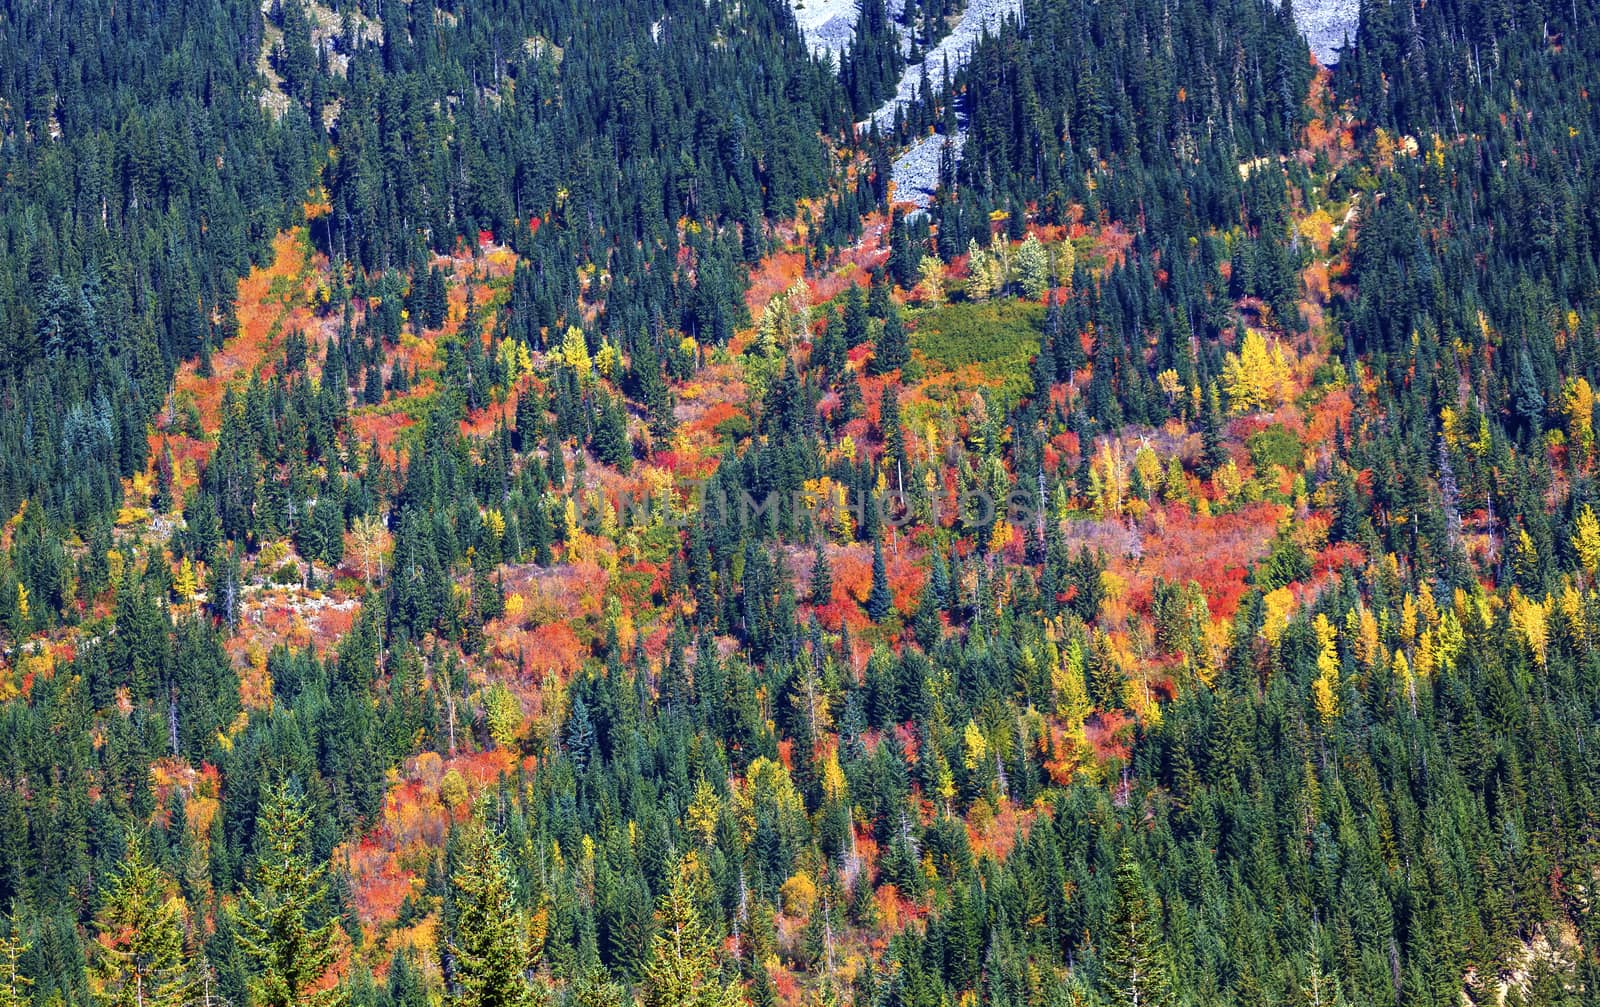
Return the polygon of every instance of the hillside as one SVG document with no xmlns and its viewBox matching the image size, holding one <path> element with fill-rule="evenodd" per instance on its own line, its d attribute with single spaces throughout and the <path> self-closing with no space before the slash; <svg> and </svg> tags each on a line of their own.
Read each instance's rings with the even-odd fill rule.
<svg viewBox="0 0 1600 1007">
<path fill-rule="evenodd" d="M 1600 555 L 1593 389 L 1600 381 L 1598 14 L 1567 3 L 1367 3 L 1336 68 L 1317 57 L 1348 10 L 1252 0 L 1027 0 L 1020 8 L 926 0 L 835 7 L 666 1 L 157 7 L 0 4 L 0 424 L 0 1007 L 1010 1007 L 1014 1005 L 1583 1005 L 1599 987 Z"/>
</svg>

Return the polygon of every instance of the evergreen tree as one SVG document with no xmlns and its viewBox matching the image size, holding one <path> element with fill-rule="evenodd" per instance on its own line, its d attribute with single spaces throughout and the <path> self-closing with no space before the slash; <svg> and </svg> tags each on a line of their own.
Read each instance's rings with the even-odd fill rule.
<svg viewBox="0 0 1600 1007">
<path fill-rule="evenodd" d="M 499 839 L 481 820 L 469 826 L 459 865 L 451 880 L 451 895 L 456 912 L 447 951 L 452 960 L 454 984 L 451 1001 L 459 1007 L 526 1007 L 534 1000 L 527 974 L 531 965 L 523 916 L 516 905 L 511 879 Z"/>
<path fill-rule="evenodd" d="M 870 336 L 867 303 L 860 286 L 853 283 L 847 290 L 842 322 L 844 330 L 844 340 L 847 349 L 852 349 L 866 342 Z"/>
<path fill-rule="evenodd" d="M 831 603 L 832 593 L 832 571 L 822 544 L 818 542 L 815 552 L 815 556 L 810 575 L 810 596 L 813 605 L 825 605 Z"/>
<path fill-rule="evenodd" d="M 311 819 L 301 794 L 286 781 L 267 787 L 256 824 L 257 850 L 250 884 L 240 892 L 240 903 L 236 913 L 237 939 L 254 968 L 248 987 L 255 1007 L 340 1007 L 346 996 L 345 988 L 328 982 L 328 971 L 339 956 L 333 941 L 337 921 L 328 915 L 325 905 L 327 864 L 313 863 L 309 847 Z"/>
<path fill-rule="evenodd" d="M 103 984 L 97 1000 L 107 1007 L 187 1007 L 192 991 L 184 949 L 186 907 L 174 884 L 149 859 L 138 831 L 128 832 L 126 851 L 105 903 L 96 919 L 97 941 L 92 947 L 95 969 Z"/>
<path fill-rule="evenodd" d="M 886 571 L 886 567 L 881 538 L 874 539 L 873 548 L 872 581 L 866 607 L 868 616 L 876 622 L 887 618 L 891 611 L 893 599 Z"/>
<path fill-rule="evenodd" d="M 1102 994 L 1113 1007 L 1165 1007 L 1176 1003 L 1171 990 L 1170 963 L 1161 942 L 1160 919 L 1142 877 L 1139 865 L 1127 848 L 1119 849 L 1114 878 L 1117 903 L 1112 913 L 1109 932 L 1104 942 Z"/>
<path fill-rule="evenodd" d="M 20 960 L 31 950 L 32 944 L 21 935 L 19 919 L 14 911 L 5 918 L 7 932 L 0 936 L 0 1007 L 30 1007 L 32 999 L 28 991 L 33 984 L 32 979 L 20 973 Z"/>
<path fill-rule="evenodd" d="M 700 888 L 705 882 L 695 853 L 685 855 L 672 867 L 667 889 L 657 902 L 656 931 L 649 959 L 644 968 L 645 987 L 643 999 L 646 1007 L 741 1007 L 743 1001 L 738 982 L 722 977 L 718 959 L 719 937 L 715 925 L 704 918 Z"/>
<path fill-rule="evenodd" d="M 869 368 L 870 373 L 874 375 L 887 374 L 904 367 L 910 360 L 910 346 L 898 308 L 891 302 L 886 310 Z"/>
</svg>

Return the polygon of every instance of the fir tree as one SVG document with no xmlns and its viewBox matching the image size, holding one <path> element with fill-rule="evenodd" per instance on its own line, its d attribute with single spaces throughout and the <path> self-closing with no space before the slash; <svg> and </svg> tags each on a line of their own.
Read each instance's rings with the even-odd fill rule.
<svg viewBox="0 0 1600 1007">
<path fill-rule="evenodd" d="M 1114 881 L 1118 901 L 1112 915 L 1110 932 L 1104 942 L 1102 993 L 1112 1007 L 1165 1007 L 1175 1003 L 1171 990 L 1170 965 L 1160 942 L 1160 920 L 1144 883 L 1138 863 L 1127 848 L 1119 849 Z"/>
<path fill-rule="evenodd" d="M 129 831 L 124 857 L 105 903 L 96 919 L 97 941 L 92 947 L 94 966 L 104 984 L 96 1000 L 107 1007 L 186 1007 L 192 991 L 184 953 L 185 907 L 172 882 L 148 859 L 140 833 Z"/>
<path fill-rule="evenodd" d="M 516 905 L 511 879 L 499 838 L 480 821 L 470 826 L 459 865 L 450 882 L 455 914 L 448 950 L 453 958 L 453 988 L 450 1002 L 458 1007 L 527 1007 L 534 999 L 527 975 L 530 962 L 523 916 Z"/>
<path fill-rule="evenodd" d="M 832 594 L 832 571 L 822 544 L 818 542 L 810 575 L 810 596 L 813 605 L 825 605 L 831 602 Z"/>
<path fill-rule="evenodd" d="M 31 979 L 20 972 L 20 959 L 31 950 L 32 944 L 22 936 L 20 923 L 14 911 L 5 918 L 7 933 L 0 937 L 0 1007 L 30 1007 L 32 999 L 28 991 L 33 984 Z"/>
<path fill-rule="evenodd" d="M 255 969 L 248 986 L 254 1007 L 341 1007 L 346 991 L 327 982 L 327 974 L 339 955 L 333 941 L 337 921 L 325 914 L 327 864 L 313 864 L 309 850 L 310 816 L 299 793 L 285 781 L 267 789 L 257 823 L 256 864 L 250 884 L 241 891 L 236 917 L 238 940 Z"/>
<path fill-rule="evenodd" d="M 872 582 L 866 608 L 868 616 L 876 622 L 887 618 L 891 611 L 893 599 L 887 576 L 881 538 L 874 539 L 873 551 Z"/>
<path fill-rule="evenodd" d="M 859 285 L 853 283 L 847 291 L 842 321 L 844 341 L 847 349 L 852 349 L 866 342 L 869 337 L 868 312 L 866 300 Z"/>
<path fill-rule="evenodd" d="M 646 1007 L 741 1007 L 743 1000 L 738 983 L 724 979 L 720 973 L 718 958 L 719 936 L 715 925 L 704 919 L 699 888 L 705 881 L 696 854 L 686 854 L 673 868 L 667 890 L 658 901 L 656 928 L 650 957 L 644 968 L 645 988 L 643 999 Z"/>
<path fill-rule="evenodd" d="M 887 374 L 904 367 L 910 361 L 910 348 L 905 329 L 897 307 L 891 302 L 888 306 L 869 366 L 870 373 L 877 375 Z"/>
</svg>

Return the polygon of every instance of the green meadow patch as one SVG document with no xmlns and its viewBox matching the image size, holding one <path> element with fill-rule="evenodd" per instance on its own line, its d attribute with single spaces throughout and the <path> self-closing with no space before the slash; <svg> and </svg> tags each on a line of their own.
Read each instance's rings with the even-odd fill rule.
<svg viewBox="0 0 1600 1007">
<path fill-rule="evenodd" d="M 915 328 L 911 335 L 912 347 L 921 353 L 930 369 L 957 371 L 970 368 L 987 381 L 998 385 L 1005 399 L 1012 402 L 1029 390 L 1031 361 L 1040 349 L 1045 310 L 1043 305 L 1015 298 L 951 304 L 915 315 Z"/>
</svg>

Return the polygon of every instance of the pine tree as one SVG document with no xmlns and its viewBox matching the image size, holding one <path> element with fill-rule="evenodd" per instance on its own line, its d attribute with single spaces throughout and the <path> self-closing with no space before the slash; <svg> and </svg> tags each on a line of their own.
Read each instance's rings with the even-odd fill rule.
<svg viewBox="0 0 1600 1007">
<path fill-rule="evenodd" d="M 1175 1003 L 1171 990 L 1169 964 L 1159 941 L 1160 923 L 1136 861 L 1125 846 L 1119 852 L 1114 881 L 1118 903 L 1113 914 L 1111 931 L 1105 942 L 1102 994 L 1113 1007 L 1162 1007 Z"/>
<path fill-rule="evenodd" d="M 871 588 L 867 602 L 867 613 L 875 622 L 883 620 L 890 614 L 893 599 L 887 576 L 881 539 L 874 540 L 874 550 Z"/>
<path fill-rule="evenodd" d="M 898 309 L 891 302 L 886 311 L 882 328 L 875 346 L 869 369 L 873 375 L 883 375 L 904 367 L 910 361 L 910 348 L 903 322 Z"/>
<path fill-rule="evenodd" d="M 30 1007 L 32 1001 L 28 991 L 33 981 L 19 972 L 20 959 L 30 950 L 32 945 L 22 937 L 21 925 L 14 912 L 5 919 L 8 933 L 0 938 L 0 1007 Z"/>
<path fill-rule="evenodd" d="M 327 864 L 313 864 L 309 851 L 310 817 L 299 794 L 286 782 L 267 788 L 257 822 L 256 862 L 251 884 L 241 891 L 236 917 L 238 940 L 256 970 L 248 985 L 254 1007 L 338 1007 L 345 1001 L 345 990 L 328 983 L 328 972 L 339 955 L 333 943 L 337 920 L 324 916 Z"/>
<path fill-rule="evenodd" d="M 527 976 L 530 964 L 524 919 L 516 904 L 511 879 L 499 838 L 481 822 L 474 822 L 468 832 L 460 864 L 452 878 L 452 893 L 456 914 L 448 952 L 454 957 L 452 1003 L 458 1007 L 526 1007 L 534 998 Z"/>
<path fill-rule="evenodd" d="M 695 853 L 684 855 L 674 867 L 667 891 L 659 900 L 656 915 L 657 931 L 653 940 L 651 956 L 644 968 L 646 987 L 643 999 L 646 1007 L 739 1007 L 743 1002 L 737 982 L 725 980 L 720 974 L 717 949 L 720 942 L 716 927 L 703 919 L 698 889 L 705 881 Z"/>
<path fill-rule="evenodd" d="M 818 542 L 810 577 L 810 593 L 812 605 L 826 605 L 831 601 L 832 585 L 832 572 L 823 546 Z"/>
<path fill-rule="evenodd" d="M 97 940 L 92 949 L 93 967 L 104 984 L 96 999 L 107 1007 L 183 1007 L 191 992 L 184 952 L 184 918 L 187 910 L 173 883 L 148 859 L 140 833 L 129 831 L 126 852 L 101 912 L 96 917 Z"/>
</svg>

